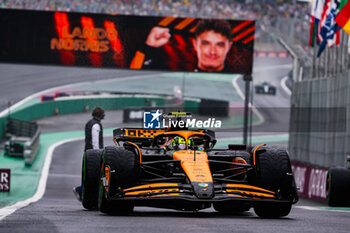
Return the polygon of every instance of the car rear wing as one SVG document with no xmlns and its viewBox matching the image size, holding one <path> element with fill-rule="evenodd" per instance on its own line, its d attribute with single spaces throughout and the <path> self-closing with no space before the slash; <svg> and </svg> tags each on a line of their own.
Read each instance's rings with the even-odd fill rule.
<svg viewBox="0 0 350 233">
<path fill-rule="evenodd" d="M 113 139 L 115 143 L 119 144 L 119 142 L 124 141 L 128 141 L 137 143 L 140 145 L 148 146 L 152 144 L 154 137 L 160 134 L 171 131 L 175 131 L 174 129 L 168 128 L 153 129 L 135 128 L 118 128 L 114 130 L 113 131 Z M 210 136 L 215 139 L 215 132 L 211 130 L 203 129 L 191 129 L 191 131 L 196 131 L 208 134 Z"/>
<path fill-rule="evenodd" d="M 150 144 L 152 143 L 154 137 L 159 134 L 166 132 L 166 130 L 164 129 L 152 129 L 132 128 L 118 128 L 114 130 L 113 131 L 113 138 L 114 142 L 119 144 L 120 141 L 126 141 L 143 143 Z"/>
</svg>

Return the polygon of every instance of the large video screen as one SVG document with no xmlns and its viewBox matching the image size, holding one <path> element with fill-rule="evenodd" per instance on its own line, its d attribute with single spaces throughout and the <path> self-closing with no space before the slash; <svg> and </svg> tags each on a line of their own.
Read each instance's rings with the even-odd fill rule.
<svg viewBox="0 0 350 233">
<path fill-rule="evenodd" d="M 103 14 L 77 13 L 19 10 L 0 9 L 0 25 L 1 29 L 0 42 L 0 62 L 14 62 L 44 64 L 57 64 L 77 66 L 85 66 L 174 71 L 236 73 L 248 74 L 252 73 L 255 22 L 248 20 L 228 20 L 170 17 L 159 17 Z"/>
</svg>

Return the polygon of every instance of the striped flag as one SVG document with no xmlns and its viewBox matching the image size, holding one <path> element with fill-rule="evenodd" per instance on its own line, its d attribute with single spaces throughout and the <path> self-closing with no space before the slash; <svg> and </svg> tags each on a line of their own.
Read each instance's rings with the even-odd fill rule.
<svg viewBox="0 0 350 233">
<path fill-rule="evenodd" d="M 347 33 L 350 35 L 350 1 L 342 1 L 340 5 L 340 7 L 342 7 L 340 11 L 335 19 L 336 23 Z M 343 4 L 345 5 L 342 5 Z"/>
<path fill-rule="evenodd" d="M 340 0 L 332 0 L 331 2 L 330 0 L 328 7 L 325 7 L 327 11 L 325 14 L 325 20 L 323 24 L 321 30 L 320 28 L 319 38 L 321 42 L 318 50 L 317 57 L 319 57 L 324 50 L 327 44 L 330 48 L 331 47 L 335 44 L 339 45 L 340 39 L 339 41 L 340 32 L 339 34 L 340 27 L 336 24 L 335 19 L 339 11 Z"/>
<path fill-rule="evenodd" d="M 335 23 L 335 18 L 338 14 L 341 8 L 340 7 L 343 1 L 349 1 L 347 0 L 333 0 L 332 10 L 333 8 L 334 10 L 333 15 L 327 16 L 332 18 L 332 23 L 334 31 L 335 34 L 334 34 L 333 38 L 329 38 L 327 41 L 327 43 L 329 47 L 333 47 L 334 44 L 339 45 L 340 43 L 340 29 L 341 29 L 339 25 Z"/>
<path fill-rule="evenodd" d="M 318 43 L 319 45 L 323 40 L 323 35 L 321 35 L 321 31 L 324 26 L 325 26 L 326 22 L 327 19 L 330 12 L 331 4 L 331 0 L 325 0 L 325 2 L 322 10 L 320 19 L 318 25 L 317 35 Z"/>
<path fill-rule="evenodd" d="M 318 34 L 319 22 L 321 18 L 325 3 L 325 0 L 313 0 L 311 12 L 310 27 L 310 33 L 309 42 L 309 46 L 314 46 L 315 42 L 315 39 Z"/>
</svg>

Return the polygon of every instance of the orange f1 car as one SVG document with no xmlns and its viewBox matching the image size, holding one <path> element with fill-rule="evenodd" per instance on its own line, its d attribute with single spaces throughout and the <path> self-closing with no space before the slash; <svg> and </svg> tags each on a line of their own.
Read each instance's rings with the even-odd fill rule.
<svg viewBox="0 0 350 233">
<path fill-rule="evenodd" d="M 247 211 L 253 207 L 256 214 L 261 217 L 270 218 L 277 218 L 289 215 L 292 204 L 296 203 L 298 199 L 297 193 L 288 153 L 284 150 L 264 145 L 248 148 L 244 145 L 228 145 L 228 149 L 214 149 L 216 141 L 214 132 L 209 130 L 182 130 L 174 131 L 163 129 L 146 129 L 126 128 L 114 130 L 114 141 L 117 146 L 106 147 L 102 150 L 88 150 L 83 156 L 82 183 L 82 203 L 85 208 L 91 210 L 98 209 L 104 213 L 115 215 L 126 215 L 132 213 L 134 206 L 145 206 L 176 209 L 193 211 L 213 207 L 216 211 L 230 213 Z"/>
</svg>

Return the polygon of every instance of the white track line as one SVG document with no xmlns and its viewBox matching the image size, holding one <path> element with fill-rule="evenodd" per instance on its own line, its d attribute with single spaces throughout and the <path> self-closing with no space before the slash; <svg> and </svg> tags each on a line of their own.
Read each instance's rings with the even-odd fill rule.
<svg viewBox="0 0 350 233">
<path fill-rule="evenodd" d="M 286 82 L 288 80 L 288 76 L 284 77 L 281 81 L 281 86 L 288 95 L 291 95 L 291 90 L 287 87 Z"/>
<path fill-rule="evenodd" d="M 237 76 L 232 80 L 232 84 L 237 91 L 238 95 L 243 99 L 241 100 L 245 100 L 245 96 L 241 90 L 237 82 L 238 78 L 242 77 L 241 76 Z M 263 123 L 264 122 L 264 118 L 261 114 L 255 107 L 255 106 L 252 105 L 250 101 L 249 103 L 249 107 L 251 107 L 254 113 L 258 116 L 259 120 L 257 123 L 253 124 L 254 125 L 258 125 Z"/>
<path fill-rule="evenodd" d="M 331 211 L 336 212 L 349 213 L 350 215 L 350 209 L 348 210 L 331 209 L 325 209 L 316 207 L 308 206 L 293 206 L 293 208 L 305 209 L 308 210 L 323 211 Z"/>
<path fill-rule="evenodd" d="M 45 192 L 49 170 L 51 164 L 53 153 L 56 148 L 57 147 L 65 143 L 83 139 L 83 137 L 78 137 L 80 138 L 69 139 L 61 141 L 58 142 L 50 146 L 46 155 L 44 165 L 42 169 L 38 187 L 35 194 L 32 197 L 22 201 L 20 201 L 10 206 L 5 207 L 0 209 L 0 220 L 4 219 L 4 218 L 13 213 L 17 210 L 26 206 L 27 206 L 32 203 L 39 201 L 43 196 Z"/>
</svg>

